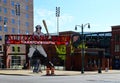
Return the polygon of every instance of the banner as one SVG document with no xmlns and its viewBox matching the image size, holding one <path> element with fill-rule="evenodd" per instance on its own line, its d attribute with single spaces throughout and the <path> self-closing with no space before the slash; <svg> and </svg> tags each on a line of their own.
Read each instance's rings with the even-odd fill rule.
<svg viewBox="0 0 120 83">
<path fill-rule="evenodd" d="M 52 37 L 46 36 L 42 36 L 28 35 L 5 35 L 5 44 L 57 44 L 57 45 L 61 44 L 59 45 L 63 44 L 67 44 L 70 40 L 70 36 L 50 36 Z"/>
</svg>

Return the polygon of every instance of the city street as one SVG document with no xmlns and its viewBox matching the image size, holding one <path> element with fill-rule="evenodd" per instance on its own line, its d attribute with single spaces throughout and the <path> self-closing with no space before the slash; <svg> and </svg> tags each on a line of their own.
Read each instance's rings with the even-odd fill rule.
<svg viewBox="0 0 120 83">
<path fill-rule="evenodd" d="M 90 74 L 92 75 L 84 74 L 72 76 L 37 76 L 39 75 L 31 76 L 27 76 L 11 75 L 0 75 L 0 83 L 120 83 L 120 79 L 119 76 L 120 78 L 120 73 L 116 73 L 112 74 Z"/>
</svg>

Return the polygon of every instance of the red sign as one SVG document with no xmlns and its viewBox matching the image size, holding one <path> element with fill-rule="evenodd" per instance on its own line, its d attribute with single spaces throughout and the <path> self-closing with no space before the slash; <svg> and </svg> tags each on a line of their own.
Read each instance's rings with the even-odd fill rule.
<svg viewBox="0 0 120 83">
<path fill-rule="evenodd" d="M 70 36 L 42 36 L 28 35 L 5 35 L 5 43 L 8 44 L 67 44 L 70 40 Z"/>
</svg>

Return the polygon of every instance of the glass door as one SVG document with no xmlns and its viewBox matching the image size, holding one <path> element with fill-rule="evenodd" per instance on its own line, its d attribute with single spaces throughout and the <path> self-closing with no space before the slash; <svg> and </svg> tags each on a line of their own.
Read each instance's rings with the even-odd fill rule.
<svg viewBox="0 0 120 83">
<path fill-rule="evenodd" d="M 16 69 L 20 68 L 18 67 L 21 66 L 21 57 L 19 56 L 11 56 L 11 68 Z"/>
</svg>

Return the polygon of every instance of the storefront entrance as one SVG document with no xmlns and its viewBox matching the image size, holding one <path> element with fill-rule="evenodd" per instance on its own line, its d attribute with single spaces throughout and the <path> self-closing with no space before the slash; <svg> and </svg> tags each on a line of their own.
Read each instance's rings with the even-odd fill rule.
<svg viewBox="0 0 120 83">
<path fill-rule="evenodd" d="M 23 66 L 25 62 L 25 56 L 21 55 L 22 56 L 16 56 L 14 55 L 10 57 L 10 69 L 22 69 Z"/>
</svg>

